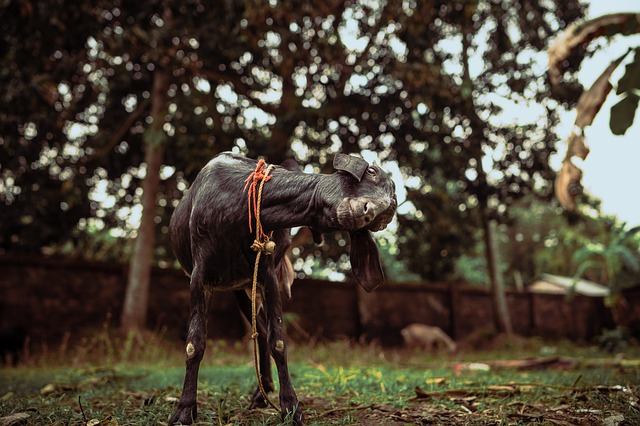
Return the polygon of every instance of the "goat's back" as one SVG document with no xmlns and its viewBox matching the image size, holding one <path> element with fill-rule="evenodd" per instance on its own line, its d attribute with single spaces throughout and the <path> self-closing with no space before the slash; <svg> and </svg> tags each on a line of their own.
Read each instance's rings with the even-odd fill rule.
<svg viewBox="0 0 640 426">
<path fill-rule="evenodd" d="M 215 157 L 204 166 L 174 211 L 170 223 L 170 237 L 173 250 L 180 263 L 187 273 L 191 274 L 193 267 L 193 235 L 226 235 L 227 244 L 231 241 L 236 240 L 248 233 L 246 192 L 244 192 L 245 180 L 255 169 L 257 161 L 234 155 L 230 153 L 222 153 Z"/>
</svg>

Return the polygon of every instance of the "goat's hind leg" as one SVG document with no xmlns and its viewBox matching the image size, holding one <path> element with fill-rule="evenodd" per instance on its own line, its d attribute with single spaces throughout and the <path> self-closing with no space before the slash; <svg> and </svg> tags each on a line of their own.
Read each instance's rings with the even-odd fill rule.
<svg viewBox="0 0 640 426">
<path fill-rule="evenodd" d="M 264 310 L 260 310 L 257 314 L 256 322 L 258 335 L 259 364 L 262 386 L 267 393 L 274 390 L 271 369 L 271 356 L 267 341 L 266 319 L 264 314 Z M 251 300 L 244 290 L 234 291 L 237 302 L 241 312 L 250 324 L 251 323 L 252 311 Z M 259 386 L 252 396 L 250 408 L 263 408 L 267 406 L 267 403 L 262 395 Z"/>
<path fill-rule="evenodd" d="M 186 367 L 183 391 L 175 411 L 169 421 L 169 426 L 177 423 L 184 424 L 191 424 L 197 416 L 197 386 L 199 366 L 204 354 L 206 345 L 207 325 L 208 310 L 210 303 L 211 292 L 204 289 L 201 268 L 196 267 L 192 270 L 190 287 L 191 297 L 191 308 L 187 341 L 186 346 Z"/>
</svg>

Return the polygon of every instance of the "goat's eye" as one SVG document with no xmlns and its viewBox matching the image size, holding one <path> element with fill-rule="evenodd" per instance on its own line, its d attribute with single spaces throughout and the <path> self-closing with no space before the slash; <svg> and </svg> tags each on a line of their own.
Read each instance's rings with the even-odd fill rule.
<svg viewBox="0 0 640 426">
<path fill-rule="evenodd" d="M 366 168 L 368 169 L 366 170 L 369 175 L 374 176 L 378 173 L 377 172 L 375 168 L 370 166 L 370 167 Z"/>
</svg>

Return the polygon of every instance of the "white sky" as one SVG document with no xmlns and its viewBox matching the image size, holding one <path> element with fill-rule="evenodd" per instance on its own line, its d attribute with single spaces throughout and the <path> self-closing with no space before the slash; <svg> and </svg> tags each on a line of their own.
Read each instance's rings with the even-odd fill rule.
<svg viewBox="0 0 640 426">
<path fill-rule="evenodd" d="M 618 97 L 615 93 L 617 82 L 624 72 L 624 63 L 613 74 L 612 81 L 614 88 L 591 126 L 586 129 L 586 141 L 591 151 L 589 155 L 582 164 L 576 163 L 584 172 L 582 182 L 587 192 L 601 199 L 603 213 L 614 214 L 621 220 L 631 226 L 640 225 L 640 203 L 638 202 L 640 191 L 636 185 L 640 182 L 640 108 L 636 113 L 636 118 L 633 125 L 624 136 L 614 136 L 609 128 L 610 108 L 617 102 Z M 609 63 L 620 56 L 631 46 L 640 46 L 640 36 L 616 38 L 610 47 L 601 50 L 591 59 L 583 62 L 579 76 L 581 83 L 587 87 L 595 80 Z M 640 0 L 621 0 L 615 1 L 591 0 L 587 18 L 593 18 L 614 12 L 640 12 Z M 575 118 L 575 111 L 563 116 L 563 131 L 559 135 L 565 142 L 572 128 Z M 627 62 L 633 57 L 632 53 L 628 58 Z"/>
</svg>

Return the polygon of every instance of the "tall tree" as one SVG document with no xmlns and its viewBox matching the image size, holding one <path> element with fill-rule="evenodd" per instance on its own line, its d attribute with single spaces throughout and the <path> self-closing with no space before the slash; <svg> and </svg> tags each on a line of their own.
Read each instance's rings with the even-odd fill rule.
<svg viewBox="0 0 640 426">
<path fill-rule="evenodd" d="M 140 222 L 133 248 L 123 309 L 121 317 L 121 325 L 125 330 L 133 331 L 145 328 L 150 280 L 150 269 L 153 261 L 156 236 L 157 201 L 160 190 L 161 170 L 164 163 L 164 153 L 170 138 L 177 133 L 186 133 L 185 125 L 180 124 L 182 111 L 177 110 L 176 104 L 169 108 L 170 91 L 176 99 L 189 94 L 190 88 L 197 76 L 203 73 L 203 64 L 194 48 L 213 28 L 196 26 L 197 21 L 209 19 L 226 9 L 236 10 L 229 4 L 207 9 L 199 2 L 190 5 L 177 2 L 163 1 L 157 4 L 115 5 L 103 3 L 100 15 L 105 18 L 103 32 L 98 38 L 98 44 L 110 64 L 124 63 L 125 68 L 120 73 L 145 67 L 148 71 L 152 86 L 150 92 L 135 93 L 133 85 L 123 102 L 130 98 L 132 104 L 137 104 L 141 98 L 150 97 L 150 110 L 146 122 L 151 124 L 142 132 L 142 140 L 137 142 L 143 145 L 145 173 L 140 186 L 142 211 Z M 229 29 L 229 19 L 232 25 L 238 25 L 238 17 L 231 13 L 223 17 L 223 25 L 214 28 L 218 41 L 222 39 L 224 31 Z M 131 125 L 120 137 L 131 136 L 135 137 L 136 127 Z M 212 56 L 218 59 L 225 59 L 224 54 Z"/>
<path fill-rule="evenodd" d="M 147 131 L 149 136 L 145 141 L 145 152 L 146 174 L 141 187 L 143 192 L 142 203 L 142 216 L 131 259 L 128 280 L 121 318 L 121 326 L 126 330 L 133 331 L 145 328 L 148 303 L 149 288 L 155 236 L 156 198 L 159 191 L 160 179 L 160 169 L 162 165 L 164 149 L 163 142 L 166 138 L 162 132 L 162 126 L 167 109 L 167 93 L 169 85 L 169 70 L 161 67 L 154 71 L 153 86 L 151 96 L 151 112 L 152 124 Z"/>
<path fill-rule="evenodd" d="M 578 2 L 529 2 L 480 1 L 470 2 L 444 3 L 434 10 L 426 6 L 411 18 L 417 20 L 431 13 L 430 25 L 406 25 L 405 40 L 435 40 L 432 45 L 416 47 L 416 56 L 427 58 L 440 66 L 443 77 L 457 82 L 454 103 L 446 108 L 453 117 L 446 117 L 438 125 L 453 127 L 452 136 L 447 136 L 438 147 L 453 147 L 448 158 L 455 158 L 460 166 L 450 179 L 469 196 L 459 206 L 459 211 L 482 228 L 489 276 L 494 284 L 497 272 L 492 265 L 497 264 L 492 260 L 490 220 L 502 221 L 508 216 L 511 203 L 529 193 L 548 198 L 551 192 L 549 183 L 554 174 L 549 165 L 549 157 L 554 152 L 557 139 L 553 131 L 557 118 L 555 111 L 556 103 L 548 101 L 549 89 L 544 71 L 540 64 L 540 54 L 546 46 L 546 41 L 556 28 L 562 28 L 582 16 L 583 8 Z M 531 120 L 520 120 L 517 126 L 505 126 L 505 122 L 517 117 L 510 117 L 500 120 L 500 115 L 509 115 L 508 110 L 517 108 L 533 116 Z M 452 55 L 452 49 L 443 49 L 439 44 L 442 39 L 450 39 L 460 52 Z M 504 329 L 507 321 L 497 316 L 495 325 Z M 457 215 L 451 222 L 465 223 Z M 404 247 L 415 244 L 409 239 Z M 439 109 L 428 104 L 430 111 Z M 533 102 L 542 107 L 532 108 Z"/>
</svg>

